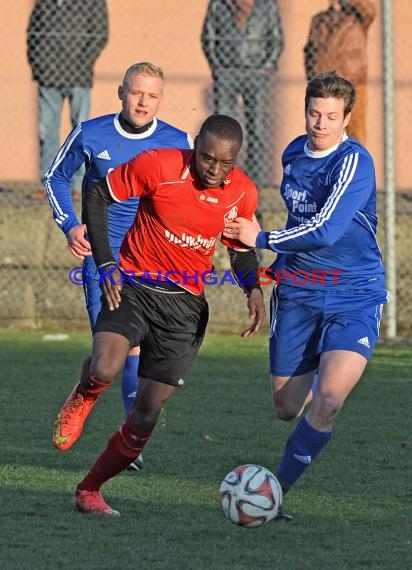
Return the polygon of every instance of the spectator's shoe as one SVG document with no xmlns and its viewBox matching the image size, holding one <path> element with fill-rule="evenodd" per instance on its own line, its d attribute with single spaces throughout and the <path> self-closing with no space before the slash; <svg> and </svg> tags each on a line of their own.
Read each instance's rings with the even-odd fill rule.
<svg viewBox="0 0 412 570">
<path fill-rule="evenodd" d="M 74 502 L 77 509 L 82 512 L 94 515 L 113 516 L 117 517 L 121 515 L 119 512 L 111 508 L 104 500 L 100 492 L 96 491 L 76 490 Z"/>
<path fill-rule="evenodd" d="M 55 421 L 52 434 L 52 442 L 57 449 L 64 451 L 72 447 L 81 434 L 85 420 L 90 413 L 96 402 L 97 398 L 84 398 L 78 391 L 79 384 L 78 382 L 67 399 Z"/>
<path fill-rule="evenodd" d="M 134 471 L 139 471 L 143 470 L 144 466 L 143 458 L 141 454 L 128 466 L 127 470 Z"/>
<path fill-rule="evenodd" d="M 280 506 L 278 510 L 278 514 L 277 515 L 273 520 L 277 522 L 283 521 L 281 522 L 290 522 L 294 520 L 294 517 L 291 515 L 284 512 L 282 506 Z"/>
</svg>

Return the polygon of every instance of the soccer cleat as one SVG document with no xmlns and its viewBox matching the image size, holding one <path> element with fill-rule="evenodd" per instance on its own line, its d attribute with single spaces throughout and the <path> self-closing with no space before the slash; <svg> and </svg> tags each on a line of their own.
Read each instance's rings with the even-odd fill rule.
<svg viewBox="0 0 412 570">
<path fill-rule="evenodd" d="M 288 514 L 283 511 L 283 507 L 281 506 L 279 506 L 278 513 L 274 519 L 273 520 L 277 522 L 281 522 L 279 521 L 286 522 L 291 522 L 295 519 L 294 518 L 293 516 Z"/>
<path fill-rule="evenodd" d="M 52 436 L 52 442 L 57 449 L 64 451 L 72 447 L 81 434 L 84 423 L 89 414 L 96 403 L 97 397 L 90 399 L 85 399 L 82 394 L 78 393 L 79 382 L 78 382 L 67 399 L 56 419 L 54 424 Z"/>
<path fill-rule="evenodd" d="M 130 470 L 139 471 L 143 470 L 144 464 L 142 455 L 141 454 L 128 466 L 127 470 Z"/>
<path fill-rule="evenodd" d="M 82 512 L 94 515 L 111 516 L 117 517 L 121 515 L 119 512 L 111 508 L 104 500 L 100 492 L 96 491 L 76 490 L 74 502 L 77 509 Z"/>
</svg>

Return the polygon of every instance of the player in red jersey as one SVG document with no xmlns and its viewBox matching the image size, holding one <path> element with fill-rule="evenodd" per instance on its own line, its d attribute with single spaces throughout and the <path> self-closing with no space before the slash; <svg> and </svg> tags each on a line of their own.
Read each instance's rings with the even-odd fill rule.
<svg viewBox="0 0 412 570">
<path fill-rule="evenodd" d="M 119 516 L 105 501 L 100 492 L 101 486 L 124 469 L 139 455 L 150 438 L 161 410 L 167 401 L 184 382 L 184 377 L 195 359 L 203 339 L 208 319 L 208 306 L 204 295 L 205 277 L 212 269 L 212 257 L 218 237 L 228 223 L 239 216 L 253 219 L 257 204 L 257 190 L 254 184 L 235 164 L 243 139 L 242 126 L 234 119 L 224 115 L 212 115 L 203 123 L 195 143 L 195 150 L 157 150 L 145 152 L 111 172 L 88 193 L 85 206 L 86 222 L 94 258 L 103 282 L 104 303 L 93 332 L 93 348 L 91 361 L 84 366 L 77 392 L 87 404 L 76 408 L 70 395 L 60 413 L 61 421 L 73 428 L 71 436 L 75 439 L 80 436 L 84 422 L 99 395 L 109 386 L 121 368 L 131 347 L 141 345 L 143 354 L 140 363 L 140 386 L 133 410 L 76 489 L 75 504 L 80 511 L 95 514 Z M 260 330 L 265 314 L 263 295 L 257 280 L 257 259 L 253 249 L 246 249 L 237 240 L 221 237 L 223 244 L 228 247 L 233 271 L 247 295 L 247 303 L 252 323 L 243 333 L 244 338 L 252 336 Z M 109 204 L 125 200 L 133 196 L 140 196 L 139 211 L 123 242 L 118 267 L 110 249 L 107 232 L 107 209 Z"/>
</svg>

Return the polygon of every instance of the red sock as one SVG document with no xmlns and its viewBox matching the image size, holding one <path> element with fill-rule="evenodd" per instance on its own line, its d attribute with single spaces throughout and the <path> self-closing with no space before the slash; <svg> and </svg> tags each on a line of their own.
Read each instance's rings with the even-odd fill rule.
<svg viewBox="0 0 412 570">
<path fill-rule="evenodd" d="M 109 387 L 110 383 L 105 383 L 98 379 L 94 376 L 90 374 L 90 367 L 91 359 L 89 356 L 83 363 L 80 384 L 78 391 L 84 398 L 89 399 L 95 399 Z"/>
<path fill-rule="evenodd" d="M 133 460 L 137 458 L 152 435 L 152 432 L 137 432 L 131 425 L 127 419 L 119 430 L 111 437 L 106 448 L 100 455 L 93 466 L 76 488 L 79 490 L 99 491 L 101 486 L 108 480 L 114 477 L 128 466 Z"/>
<path fill-rule="evenodd" d="M 96 398 L 107 389 L 111 385 L 108 383 L 104 383 L 97 379 L 93 376 L 89 376 L 85 383 L 83 379 L 82 382 L 78 389 L 78 391 L 84 398 L 89 399 L 94 399 Z"/>
</svg>

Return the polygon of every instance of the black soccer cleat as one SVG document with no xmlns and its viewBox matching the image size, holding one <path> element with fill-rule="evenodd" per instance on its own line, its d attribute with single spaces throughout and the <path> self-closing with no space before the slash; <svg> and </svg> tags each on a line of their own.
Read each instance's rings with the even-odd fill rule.
<svg viewBox="0 0 412 570">
<path fill-rule="evenodd" d="M 278 510 L 278 514 L 277 515 L 273 520 L 277 522 L 291 522 L 295 520 L 293 516 L 284 512 L 282 506 L 280 506 Z"/>
</svg>

